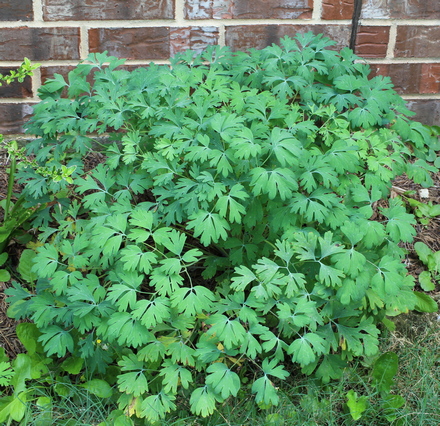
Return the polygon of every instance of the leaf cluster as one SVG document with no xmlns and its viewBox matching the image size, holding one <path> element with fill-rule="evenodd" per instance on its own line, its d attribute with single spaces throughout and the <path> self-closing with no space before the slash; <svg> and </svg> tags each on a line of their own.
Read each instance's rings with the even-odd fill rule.
<svg viewBox="0 0 440 426">
<path fill-rule="evenodd" d="M 9 85 L 10 84 L 16 81 L 23 82 L 25 78 L 32 75 L 34 70 L 38 68 L 41 64 L 32 64 L 28 58 L 24 58 L 24 59 L 20 66 L 15 70 L 11 70 L 8 74 L 4 75 L 0 73 L 0 87 L 2 86 L 3 82 Z"/>
<path fill-rule="evenodd" d="M 366 395 L 358 396 L 357 392 L 351 389 L 346 393 L 347 401 L 347 407 L 353 420 L 358 420 L 362 418 L 367 409 L 370 404 L 376 403 L 376 410 L 382 413 L 385 418 L 388 422 L 396 422 L 396 424 L 403 424 L 402 420 L 398 418 L 399 410 L 406 402 L 404 398 L 399 395 L 391 394 L 391 389 L 394 384 L 394 377 L 398 370 L 398 356 L 393 352 L 386 352 L 379 357 L 374 363 L 371 373 L 372 379 L 371 385 L 372 389 L 371 395 L 367 396 Z"/>
<path fill-rule="evenodd" d="M 111 386 L 112 381 L 110 377 L 95 378 L 87 378 L 83 368 L 85 360 L 75 357 L 56 360 L 46 356 L 42 346 L 38 340 L 41 334 L 33 323 L 20 323 L 16 329 L 17 334 L 27 353 L 20 353 L 13 361 L 9 361 L 3 348 L 0 348 L 0 390 L 6 392 L 0 392 L 0 423 L 10 425 L 12 421 L 19 422 L 26 422 L 26 418 L 31 406 L 33 406 L 33 416 L 38 416 L 38 424 L 53 424 L 59 415 L 60 401 L 73 398 L 78 389 L 82 390 L 82 398 L 98 397 L 109 400 L 113 393 Z M 46 393 L 42 390 L 51 390 Z"/>
<path fill-rule="evenodd" d="M 385 317 L 421 307 L 420 297 L 413 290 L 414 283 L 402 262 L 404 253 L 399 243 L 413 240 L 415 219 L 396 198 L 380 209 L 380 220 L 372 220 L 374 204 L 388 196 L 393 177 L 414 170 L 409 160 L 415 156 L 424 167 L 412 176 L 425 186 L 431 183 L 427 152 L 434 147 L 430 131 L 405 116 L 409 113 L 386 77 L 368 78 L 369 68 L 347 48 L 338 53 L 328 48 L 334 43 L 324 37 L 308 34 L 282 39 L 278 45 L 244 53 L 213 46 L 199 56 L 190 51 L 171 59 L 171 65 L 155 65 L 130 71 L 120 67 L 124 62 L 104 54 L 93 54 L 64 78 L 59 74 L 43 86 L 28 131 L 39 137 L 27 147 L 41 166 L 69 167 L 73 184 L 43 178 L 27 168 L 20 173 L 29 200 L 57 197 L 58 209 L 44 210 L 34 222 L 41 232 L 32 272 L 36 277 L 36 290 L 31 292 L 18 285 L 8 291 L 12 316 L 31 318 L 41 332 L 39 339 L 47 354 L 63 357 L 69 354 L 85 360 L 89 368 L 102 374 L 114 367 L 120 394 L 119 405 L 129 415 L 156 421 L 175 409 L 178 395 L 187 399 L 195 415 L 210 416 L 217 404 L 240 393 L 248 381 L 256 402 L 262 408 L 278 404 L 277 382 L 285 379 L 292 363 L 325 382 L 340 378 L 347 363 L 355 357 L 371 356 L 378 351 L 379 324 Z M 109 142 L 102 148 L 107 161 L 85 172 L 84 159 L 97 139 L 96 134 L 108 135 Z"/>
</svg>

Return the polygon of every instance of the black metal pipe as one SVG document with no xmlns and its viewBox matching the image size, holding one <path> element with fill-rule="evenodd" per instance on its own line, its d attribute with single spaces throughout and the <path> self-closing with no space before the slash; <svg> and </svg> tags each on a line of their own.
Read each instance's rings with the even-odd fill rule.
<svg viewBox="0 0 440 426">
<path fill-rule="evenodd" d="M 351 31 L 350 42 L 349 46 L 355 53 L 356 45 L 356 39 L 358 31 L 359 20 L 361 15 L 362 7 L 362 0 L 354 0 L 354 9 L 352 19 Z"/>
</svg>

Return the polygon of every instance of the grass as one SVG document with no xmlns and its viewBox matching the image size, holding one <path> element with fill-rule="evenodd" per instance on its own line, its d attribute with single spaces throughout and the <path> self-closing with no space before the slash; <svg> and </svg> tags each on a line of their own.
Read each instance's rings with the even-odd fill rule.
<svg viewBox="0 0 440 426">
<path fill-rule="evenodd" d="M 395 412 L 396 419 L 391 422 L 386 419 L 383 407 L 383 400 L 377 393 L 372 385 L 366 366 L 361 364 L 349 369 L 341 380 L 326 386 L 320 385 L 311 379 L 295 376 L 281 386 L 280 406 L 265 410 L 261 410 L 253 404 L 252 395 L 244 392 L 238 399 L 226 401 L 210 418 L 201 418 L 191 415 L 187 406 L 180 404 L 178 410 L 165 421 L 161 422 L 156 426 L 332 426 L 362 426 L 367 425 L 432 426 L 440 424 L 440 324 L 436 315 L 411 313 L 398 318 L 396 331 L 383 338 L 382 351 L 394 351 L 399 357 L 399 369 L 392 392 L 405 398 L 406 404 Z M 29 406 L 24 420 L 19 426 L 93 426 L 102 423 L 114 407 L 104 405 L 103 401 L 74 386 L 71 395 L 55 406 Z M 346 406 L 347 399 L 346 394 L 351 388 L 360 396 L 366 396 L 368 404 L 360 420 L 353 420 Z M 112 421 L 100 425 L 113 426 Z M 45 396 L 43 387 L 41 397 Z"/>
</svg>

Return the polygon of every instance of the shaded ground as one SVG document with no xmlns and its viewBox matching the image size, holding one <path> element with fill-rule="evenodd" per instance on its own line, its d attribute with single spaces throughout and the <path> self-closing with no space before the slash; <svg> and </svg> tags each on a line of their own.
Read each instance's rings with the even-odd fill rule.
<svg viewBox="0 0 440 426">
<path fill-rule="evenodd" d="M 12 359 L 19 353 L 23 351 L 23 347 L 15 335 L 15 327 L 17 323 L 7 316 L 7 307 L 4 291 L 10 283 L 4 283 L 0 282 L 0 346 L 4 347 L 7 354 Z M 396 179 L 393 184 L 392 197 L 406 194 L 411 191 L 410 197 L 416 200 L 426 203 L 440 204 L 440 173 L 434 176 L 434 185 L 423 193 L 421 186 L 415 184 L 403 176 Z M 415 238 L 414 243 L 418 241 L 424 242 L 432 251 L 440 251 L 440 217 L 431 219 L 428 225 L 422 225 L 418 223 L 416 227 L 417 234 Z M 420 262 L 413 248 L 413 244 L 405 244 L 408 254 L 405 260 L 406 265 L 410 274 L 417 278 L 420 273 L 425 269 L 424 265 Z M 0 200 L 6 197 L 8 176 L 7 172 L 8 160 L 5 154 L 0 154 Z M 8 248 L 11 259 L 19 257 L 19 251 L 22 249 L 20 245 L 12 242 Z M 93 167 L 103 159 L 99 153 L 89 158 L 87 169 Z M 439 301 L 440 297 L 440 288 L 437 293 L 433 292 L 430 295 Z M 15 193 L 20 191 L 20 187 L 15 184 L 14 189 Z M 0 208 L 0 225 L 3 218 L 3 212 Z M 412 316 L 404 316 L 410 320 Z"/>
</svg>

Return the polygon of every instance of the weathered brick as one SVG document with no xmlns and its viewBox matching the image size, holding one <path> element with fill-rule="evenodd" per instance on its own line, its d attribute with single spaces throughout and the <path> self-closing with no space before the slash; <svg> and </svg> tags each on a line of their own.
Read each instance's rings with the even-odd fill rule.
<svg viewBox="0 0 440 426">
<path fill-rule="evenodd" d="M 32 82 L 31 77 L 26 77 L 23 82 L 16 81 L 8 85 L 4 83 L 0 88 L 0 98 L 25 98 L 32 97 Z M 11 70 L 10 68 L 0 68 L 0 74 L 5 75 L 9 74 Z"/>
<path fill-rule="evenodd" d="M 43 16 L 46 21 L 85 20 L 115 20 L 138 19 L 146 20 L 149 19 L 174 19 L 174 0 L 91 0 L 43 0 Z"/>
<path fill-rule="evenodd" d="M 334 20 L 351 19 L 353 14 L 354 8 L 354 0 L 323 0 L 322 7 L 322 19 L 330 20 Z"/>
<path fill-rule="evenodd" d="M 364 0 L 362 10 L 361 18 L 364 19 L 440 19 L 440 2 L 436 0 Z"/>
<path fill-rule="evenodd" d="M 0 28 L 0 60 L 22 60 L 24 56 L 34 61 L 47 60 L 72 59 L 79 59 L 79 28 L 35 28 L 21 27 L 19 28 Z"/>
<path fill-rule="evenodd" d="M 219 31 L 217 27 L 187 27 L 183 28 L 172 28 L 170 32 L 170 56 L 173 56 L 177 53 L 189 49 L 199 52 L 203 50 L 209 45 L 213 45 L 218 44 Z"/>
<path fill-rule="evenodd" d="M 440 126 L 440 100 L 438 99 L 428 100 L 430 99 L 416 99 L 407 101 L 407 107 L 412 111 L 416 113 L 411 119 L 421 122 L 426 125 L 433 125 Z"/>
<path fill-rule="evenodd" d="M 164 27 L 128 28 L 116 28 L 94 29 L 89 30 L 89 44 L 91 52 L 100 52 L 107 50 L 112 55 L 122 58 L 142 60 L 159 59 L 168 59 L 177 53 L 186 49 L 191 49 L 200 52 L 208 46 L 218 43 L 219 32 L 217 27 L 203 27 L 195 26 L 193 27 L 174 28 Z"/>
<path fill-rule="evenodd" d="M 0 21 L 29 21 L 33 19 L 33 13 L 32 0 L 10 0 L 6 1 L 2 0 L 0 3 Z"/>
<path fill-rule="evenodd" d="M 274 43 L 278 44 L 280 39 L 285 36 L 293 37 L 298 33 L 304 33 L 310 31 L 316 34 L 322 33 L 337 42 L 333 49 L 339 50 L 344 47 L 348 47 L 350 35 L 350 25 L 281 25 L 273 24 L 271 25 L 260 25 L 226 26 L 226 45 L 230 46 L 232 50 L 247 50 L 251 48 L 261 49 Z"/>
<path fill-rule="evenodd" d="M 0 117 L 3 117 L 0 121 L 0 133 L 5 135 L 10 134 L 17 134 L 24 133 L 23 125 L 29 118 L 32 113 L 32 103 L 27 104 L 23 103 L 18 104 L 10 103 L 2 103 L 0 106 Z"/>
<path fill-rule="evenodd" d="M 234 0 L 186 0 L 185 5 L 185 15 L 186 19 L 285 19 L 306 19 L 311 18 L 313 10 L 313 0 L 242 0 L 238 1 Z"/>
<path fill-rule="evenodd" d="M 440 63 L 432 63 L 430 64 L 426 63 L 422 64 L 421 71 L 421 76 L 422 76 L 421 80 L 420 93 L 432 94 L 436 94 L 440 93 Z"/>
<path fill-rule="evenodd" d="M 44 82 L 48 79 L 53 79 L 55 74 L 60 74 L 67 80 L 68 73 L 73 69 L 76 68 L 73 66 L 42 66 L 40 67 L 41 79 L 41 83 L 44 84 Z"/>
<path fill-rule="evenodd" d="M 389 39 L 389 35 L 390 27 L 386 26 L 361 26 L 357 34 L 356 43 L 356 54 L 366 58 L 382 58 L 386 56 Z"/>
<path fill-rule="evenodd" d="M 438 26 L 399 26 L 397 29 L 397 36 L 395 48 L 395 57 L 440 57 L 440 25 Z"/>
<path fill-rule="evenodd" d="M 147 28 L 109 28 L 93 29 L 89 30 L 89 47 L 91 52 L 101 52 L 106 50 L 112 55 L 122 58 L 133 59 L 168 59 L 170 55 L 170 29 L 167 27 L 149 27 Z"/>
<path fill-rule="evenodd" d="M 436 63 L 427 63 L 423 64 L 419 63 L 407 63 L 405 64 L 396 63 L 392 64 L 371 64 L 372 71 L 371 76 L 380 75 L 385 75 L 390 76 L 397 92 L 401 94 L 431 94 L 440 92 L 440 64 Z"/>
</svg>

